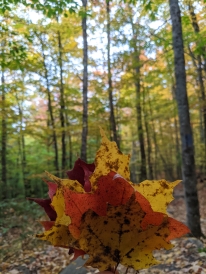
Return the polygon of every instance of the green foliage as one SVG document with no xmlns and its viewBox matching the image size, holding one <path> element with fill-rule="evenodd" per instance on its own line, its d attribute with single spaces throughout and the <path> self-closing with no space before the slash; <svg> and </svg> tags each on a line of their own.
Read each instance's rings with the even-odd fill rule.
<svg viewBox="0 0 206 274">
<path fill-rule="evenodd" d="M 54 0 L 48 0 L 44 3 L 41 2 L 43 1 L 34 0 L 30 1 L 22 0 L 19 1 L 15 0 L 6 0 L 8 1 L 3 1 L 0 6 L 0 11 L 3 15 L 6 11 L 11 11 L 11 9 L 13 5 L 22 4 L 27 7 L 31 7 L 31 8 L 41 12 L 50 18 L 55 18 L 59 15 L 63 13 L 67 15 L 65 11 L 67 8 L 70 13 L 75 13 L 78 7 L 78 2 L 73 0 L 66 0 L 62 1 Z"/>
<path fill-rule="evenodd" d="M 2 15 L 0 25 L 1 34 L 0 49 L 0 64 L 5 76 L 5 84 L 0 86 L 0 90 L 5 89 L 5 95 L 4 114 L 6 119 L 7 147 L 6 157 L 7 161 L 7 184 L 0 183 L 1 188 L 6 185 L 8 197 L 17 197 L 22 198 L 26 196 L 26 189 L 29 184 L 31 196 L 42 196 L 46 187 L 41 180 L 44 176 L 44 169 L 57 174 L 61 172 L 61 139 L 62 129 L 60 119 L 60 85 L 58 33 L 61 37 L 62 47 L 63 78 L 65 98 L 65 110 L 64 108 L 67 154 L 67 168 L 71 168 L 75 160 L 80 154 L 82 123 L 82 63 L 83 59 L 82 50 L 82 33 L 81 18 L 87 16 L 88 21 L 89 81 L 88 108 L 89 115 L 88 122 L 88 161 L 92 162 L 100 141 L 98 125 L 101 125 L 110 134 L 110 109 L 108 95 L 106 20 L 105 2 L 99 2 L 97 8 L 95 3 L 90 3 L 86 12 L 74 1 L 46 1 L 44 6 L 40 1 L 23 1 L 9 0 L 0 4 Z M 168 2 L 162 0 L 156 1 L 144 0 L 138 1 L 123 2 L 115 1 L 110 2 L 111 8 L 111 57 L 113 100 L 118 133 L 122 151 L 132 154 L 132 170 L 138 182 L 141 159 L 137 131 L 137 118 L 136 103 L 138 99 L 141 103 L 143 130 L 145 135 L 146 156 L 148 157 L 148 138 L 151 143 L 151 159 L 155 177 L 173 179 L 182 176 L 177 171 L 181 166 L 179 128 L 177 110 L 174 91 L 175 85 L 171 24 L 168 20 L 169 16 Z M 203 170 L 204 164 L 204 138 L 202 122 L 202 103 L 200 99 L 196 65 L 192 62 L 197 60 L 197 56 L 201 55 L 203 69 L 204 61 L 205 30 L 204 15 L 200 5 L 197 18 L 200 26 L 200 33 L 194 33 L 187 7 L 182 3 L 182 22 L 185 45 L 186 70 L 188 79 L 188 89 L 191 112 L 191 119 L 194 131 L 196 158 L 198 169 Z M 141 87 L 140 98 L 136 99 L 136 79 L 135 68 L 140 65 L 140 83 Z M 57 139 L 59 171 L 55 169 L 54 131 Z M 55 130 L 52 125 L 48 104 L 49 94 L 53 113 Z M 140 53 L 140 61 L 135 57 L 134 48 Z M 26 7 L 21 13 L 18 4 L 22 4 Z M 0 100 L 0 110 L 4 109 L 3 104 Z M 203 71 L 203 79 L 205 82 L 205 71 Z M 145 134 L 147 125 L 149 135 Z M 154 20 L 160 20 L 158 26 Z M 0 136 L 2 136 L 2 127 L 0 127 Z M 195 58 L 191 58 L 191 52 Z M 32 16 L 28 19 L 30 12 Z"/>
</svg>

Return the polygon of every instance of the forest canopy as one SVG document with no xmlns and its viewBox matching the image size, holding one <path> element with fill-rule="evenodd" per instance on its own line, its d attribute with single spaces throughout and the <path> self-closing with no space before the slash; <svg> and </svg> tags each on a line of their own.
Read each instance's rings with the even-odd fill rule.
<svg viewBox="0 0 206 274">
<path fill-rule="evenodd" d="M 123 152 L 132 154 L 130 169 L 133 182 L 138 183 L 144 179 L 163 178 L 170 180 L 181 179 L 181 147 L 180 128 L 176 100 L 176 85 L 172 36 L 172 24 L 169 6 L 167 1 L 86 1 L 15 1 L 1 2 L 0 28 L 1 32 L 0 44 L 1 90 L 0 108 L 1 112 L 1 178 L 2 198 L 42 195 L 45 190 L 40 179 L 46 169 L 57 175 L 67 176 L 65 171 L 72 168 L 76 159 L 80 157 L 91 164 L 94 160 L 95 152 L 100 143 L 99 124 L 105 129 L 112 140 L 115 140 Z M 180 1 L 184 46 L 185 67 L 187 79 L 187 92 L 189 100 L 189 110 L 195 149 L 196 170 L 199 175 L 205 173 L 206 131 L 205 88 L 206 65 L 205 44 L 206 44 L 205 5 L 204 1 Z"/>
</svg>

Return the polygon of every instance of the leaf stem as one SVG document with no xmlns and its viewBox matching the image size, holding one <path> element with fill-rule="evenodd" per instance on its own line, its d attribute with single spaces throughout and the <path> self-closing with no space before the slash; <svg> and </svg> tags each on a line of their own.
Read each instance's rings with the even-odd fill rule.
<svg viewBox="0 0 206 274">
<path fill-rule="evenodd" d="M 119 264 L 118 262 L 114 270 L 114 274 L 116 273 L 117 268 Z"/>
</svg>

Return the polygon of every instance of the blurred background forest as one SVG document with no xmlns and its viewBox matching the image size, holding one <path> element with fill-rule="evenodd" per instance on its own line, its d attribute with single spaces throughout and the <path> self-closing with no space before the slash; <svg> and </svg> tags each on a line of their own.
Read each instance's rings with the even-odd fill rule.
<svg viewBox="0 0 206 274">
<path fill-rule="evenodd" d="M 108 2 L 95 0 L 87 3 L 87 11 L 72 3 L 69 8 L 59 7 L 59 13 L 34 0 L 30 6 L 20 4 L 3 7 L 0 19 L 1 38 L 0 42 L 1 90 L 0 104 L 1 118 L 0 134 L 1 138 L 1 199 L 16 197 L 41 196 L 46 192 L 45 185 L 41 179 L 45 170 L 60 176 L 66 177 L 65 171 L 72 168 L 76 159 L 80 157 L 90 163 L 94 161 L 95 154 L 100 144 L 99 126 L 106 130 L 108 136 L 117 142 L 122 152 L 131 154 L 131 172 L 132 180 L 137 183 L 144 179 L 163 178 L 170 180 L 181 179 L 181 155 L 179 125 L 175 95 L 174 61 L 172 43 L 172 29 L 168 1 L 149 1 L 147 5 L 140 2 L 133 4 L 116 1 Z M 206 138 L 205 134 L 206 124 L 205 99 L 206 63 L 205 47 L 206 41 L 206 7 L 204 1 L 181 1 L 179 4 L 181 9 L 188 91 L 191 120 L 194 138 L 196 166 L 197 174 L 205 175 L 206 163 L 205 159 L 206 147 Z M 84 41 L 87 34 L 87 46 L 83 52 Z M 83 25 L 86 18 L 87 24 Z"/>
</svg>

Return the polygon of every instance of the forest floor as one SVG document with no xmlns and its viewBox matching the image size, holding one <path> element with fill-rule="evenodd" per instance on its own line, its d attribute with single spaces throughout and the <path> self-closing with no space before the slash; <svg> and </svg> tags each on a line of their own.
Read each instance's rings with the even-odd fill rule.
<svg viewBox="0 0 206 274">
<path fill-rule="evenodd" d="M 96 269 L 75 268 L 83 265 L 83 260 L 79 260 L 78 263 L 73 262 L 69 267 L 70 259 L 67 250 L 50 246 L 45 242 L 36 239 L 32 236 L 42 230 L 41 226 L 37 220 L 42 218 L 42 214 L 36 204 L 25 201 L 20 201 L 12 200 L 8 203 L 1 202 L 0 217 L 0 274 L 8 273 L 13 274 L 23 273 L 24 274 L 58 274 L 63 270 L 62 274 L 90 274 L 98 272 Z M 171 250 L 167 251 L 165 250 L 155 251 L 154 255 L 161 263 L 160 265 L 153 267 L 148 270 L 141 270 L 139 274 L 152 273 L 197 273 L 206 274 L 206 241 L 193 238 L 183 237 L 172 242 L 176 246 Z M 175 199 L 170 205 L 168 211 L 171 216 L 182 222 L 186 222 L 186 211 L 183 196 L 183 189 L 181 185 L 175 189 Z M 203 232 L 206 236 L 206 183 L 198 183 L 198 192 L 200 204 L 201 221 Z M 125 269 L 120 265 L 119 270 L 120 274 L 125 273 Z M 128 273 L 136 273 L 129 269 Z"/>
</svg>

